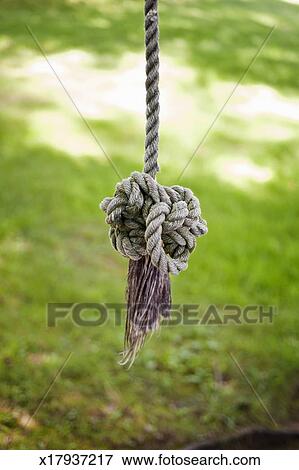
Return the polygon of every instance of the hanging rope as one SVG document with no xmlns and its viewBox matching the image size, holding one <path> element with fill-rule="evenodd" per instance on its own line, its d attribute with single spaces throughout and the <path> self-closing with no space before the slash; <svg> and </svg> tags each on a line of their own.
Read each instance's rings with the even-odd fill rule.
<svg viewBox="0 0 299 470">
<path fill-rule="evenodd" d="M 117 185 L 115 194 L 113 198 L 105 198 L 100 207 L 107 213 L 106 223 L 110 224 L 110 237 L 113 247 L 124 256 L 136 261 L 146 255 L 150 257 L 152 264 L 164 273 L 177 274 L 188 267 L 188 257 L 195 247 L 196 238 L 206 233 L 207 229 L 205 221 L 200 216 L 200 209 L 198 200 L 191 191 L 180 186 L 167 187 L 158 184 L 149 174 L 134 172 L 131 176 Z"/>
<path fill-rule="evenodd" d="M 207 233 L 207 225 L 201 214 L 199 202 L 190 189 L 179 186 L 164 187 L 155 180 L 156 175 L 159 170 L 158 161 L 159 131 L 159 38 L 157 0 L 145 0 L 146 89 L 146 124 L 144 172 L 135 172 L 128 178 L 117 184 L 114 196 L 105 198 L 100 206 L 106 213 L 106 221 L 110 226 L 109 237 L 114 248 L 130 260 L 128 280 L 128 308 L 125 341 L 124 363 L 133 361 L 138 350 L 142 345 L 147 333 L 158 328 L 161 315 L 166 315 L 171 301 L 170 294 L 169 273 L 176 274 L 187 268 L 189 255 L 195 249 L 196 238 Z"/>
<path fill-rule="evenodd" d="M 146 52 L 145 50 L 146 62 L 146 122 L 145 151 L 144 172 L 150 174 L 154 179 L 159 169 L 158 162 L 159 128 L 159 114 L 160 110 L 159 99 L 159 39 L 158 16 L 157 4 L 158 0 L 145 0 L 145 42 Z"/>
</svg>

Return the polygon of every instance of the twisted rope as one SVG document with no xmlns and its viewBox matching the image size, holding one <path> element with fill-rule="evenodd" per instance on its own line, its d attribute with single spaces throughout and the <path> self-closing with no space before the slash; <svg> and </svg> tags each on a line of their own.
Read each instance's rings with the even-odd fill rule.
<svg viewBox="0 0 299 470">
<path fill-rule="evenodd" d="M 146 126 L 144 166 L 144 173 L 135 172 L 128 178 L 117 184 L 114 197 L 104 199 L 100 206 L 107 214 L 106 221 L 110 226 L 109 236 L 113 247 L 124 256 L 136 261 L 147 255 L 150 257 L 151 263 L 163 273 L 177 274 L 187 268 L 189 255 L 194 250 L 197 238 L 207 232 L 207 224 L 201 217 L 199 201 L 190 190 L 179 186 L 165 187 L 156 182 L 155 178 L 158 171 L 159 117 L 159 38 L 157 0 L 145 0 L 145 36 L 146 58 Z"/>
<path fill-rule="evenodd" d="M 150 174 L 154 179 L 159 169 L 158 162 L 159 128 L 159 114 L 160 110 L 159 99 L 159 38 L 158 15 L 158 0 L 145 0 L 145 45 L 146 49 L 145 53 L 146 59 L 146 128 L 145 145 L 144 172 Z"/>
<path fill-rule="evenodd" d="M 178 186 L 169 187 L 160 185 L 149 174 L 134 172 L 131 176 L 117 185 L 114 197 L 105 198 L 100 207 L 107 213 L 106 222 L 111 226 L 109 235 L 114 248 L 124 256 L 133 260 L 137 260 L 148 254 L 152 263 L 163 273 L 177 274 L 188 267 L 188 256 L 195 248 L 196 238 L 206 233 L 207 229 L 206 222 L 201 218 L 199 201 L 193 194 L 191 190 Z"/>
</svg>

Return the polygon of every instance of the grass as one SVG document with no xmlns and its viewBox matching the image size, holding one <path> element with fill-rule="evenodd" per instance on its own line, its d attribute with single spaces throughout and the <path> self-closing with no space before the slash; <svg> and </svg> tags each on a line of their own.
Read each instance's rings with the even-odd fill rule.
<svg viewBox="0 0 299 470">
<path fill-rule="evenodd" d="M 95 115 L 86 113 L 90 123 L 123 177 L 141 166 L 143 130 L 143 117 L 131 111 L 144 102 L 129 89 L 129 110 L 112 101 L 104 113 L 99 102 L 118 86 L 109 82 L 129 69 L 143 53 L 142 9 L 138 0 L 122 2 L 101 0 L 85 1 L 55 0 L 41 3 L 33 0 L 3 0 L 0 43 L 2 67 L 1 89 L 0 220 L 0 448 L 179 448 L 209 435 L 228 433 L 246 425 L 273 426 L 228 353 L 234 354 L 279 426 L 299 419 L 298 281 L 299 277 L 298 223 L 298 116 L 292 111 L 298 99 L 296 66 L 298 5 L 280 1 L 161 1 L 161 38 L 162 60 L 168 67 L 161 90 L 171 98 L 167 116 L 162 118 L 160 182 L 174 184 L 198 142 L 273 24 L 277 29 L 181 180 L 200 197 L 204 215 L 209 225 L 209 234 L 199 242 L 187 272 L 173 280 L 173 302 L 217 306 L 221 312 L 226 304 L 275 305 L 278 312 L 273 323 L 260 325 L 194 326 L 163 327 L 151 340 L 129 372 L 117 366 L 117 354 L 122 346 L 123 326 L 114 327 L 112 317 L 103 328 L 76 327 L 68 317 L 54 328 L 46 327 L 46 303 L 51 302 L 123 302 L 127 262 L 112 251 L 98 201 L 111 193 L 118 179 L 98 148 L 89 151 L 89 134 L 41 57 L 24 25 L 29 23 L 53 63 L 58 64 L 66 85 L 78 99 L 83 110 L 86 102 L 98 104 Z M 26 424 L 68 353 L 74 353 L 30 425 Z M 264 182 L 233 172 L 239 159 L 259 172 L 270 171 Z M 73 63 L 68 53 L 75 50 L 85 54 L 91 63 Z M 260 96 L 262 112 L 250 111 L 255 95 Z M 61 123 L 70 123 L 70 129 L 59 134 Z M 85 81 L 75 76 L 84 72 Z"/>
</svg>

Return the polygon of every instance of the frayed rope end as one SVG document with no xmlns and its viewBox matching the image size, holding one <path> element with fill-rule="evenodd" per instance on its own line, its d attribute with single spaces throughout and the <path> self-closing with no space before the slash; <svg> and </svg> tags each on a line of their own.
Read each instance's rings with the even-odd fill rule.
<svg viewBox="0 0 299 470">
<path fill-rule="evenodd" d="M 152 264 L 149 256 L 145 256 L 137 261 L 129 260 L 127 296 L 127 312 L 124 349 L 122 353 L 122 358 L 119 363 L 131 367 L 139 351 L 142 347 L 148 334 L 152 333 L 159 328 L 161 317 L 168 318 L 171 305 L 171 292 L 169 274 L 162 273 L 159 269 Z"/>
</svg>

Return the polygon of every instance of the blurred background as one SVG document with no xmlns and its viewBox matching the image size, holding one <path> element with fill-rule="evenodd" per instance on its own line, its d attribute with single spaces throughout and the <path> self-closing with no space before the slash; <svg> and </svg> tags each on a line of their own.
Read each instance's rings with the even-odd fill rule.
<svg viewBox="0 0 299 470">
<path fill-rule="evenodd" d="M 251 426 L 276 427 L 230 356 L 235 357 L 278 426 L 295 425 L 299 418 L 299 395 L 298 282 L 299 278 L 298 219 L 299 134 L 298 41 L 299 2 L 295 0 L 160 0 L 161 71 L 161 130 L 159 182 L 169 185 L 177 183 L 180 174 L 273 26 L 274 32 L 246 74 L 180 180 L 180 184 L 191 188 L 201 201 L 203 215 L 209 222 L 209 234 L 200 240 L 186 272 L 172 279 L 174 303 L 215 304 L 221 313 L 226 304 L 275 306 L 277 311 L 272 324 L 162 327 L 159 334 L 154 335 L 128 372 L 117 364 L 122 345 L 124 325 L 115 327 L 112 317 L 104 327 L 78 327 L 68 318 L 49 329 L 46 323 L 47 302 L 123 302 L 128 262 L 111 249 L 103 214 L 97 207 L 104 196 L 112 194 L 118 179 L 101 149 L 97 145 L 26 28 L 30 27 L 47 57 L 123 178 L 142 167 L 144 128 L 144 85 L 143 0 L 1 0 L 0 55 L 1 59 L 0 242 L 0 448 L 88 448 L 179 448 L 212 436 L 225 436 Z M 29 420 L 70 352 L 71 357 L 35 415 Z"/>
</svg>

